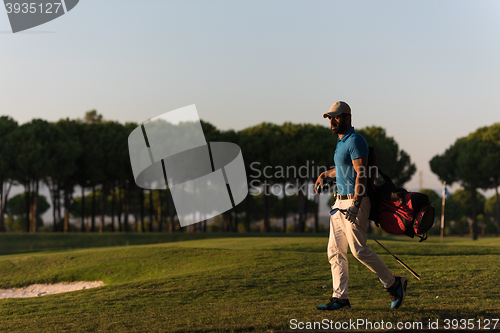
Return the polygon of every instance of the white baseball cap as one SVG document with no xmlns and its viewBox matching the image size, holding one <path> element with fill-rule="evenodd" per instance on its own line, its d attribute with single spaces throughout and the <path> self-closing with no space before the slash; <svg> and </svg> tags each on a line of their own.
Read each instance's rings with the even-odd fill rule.
<svg viewBox="0 0 500 333">
<path fill-rule="evenodd" d="M 351 114 L 351 110 L 348 104 L 342 101 L 336 101 L 331 107 L 329 112 L 323 114 L 323 118 L 327 118 L 328 117 L 333 118 L 341 114 Z"/>
</svg>

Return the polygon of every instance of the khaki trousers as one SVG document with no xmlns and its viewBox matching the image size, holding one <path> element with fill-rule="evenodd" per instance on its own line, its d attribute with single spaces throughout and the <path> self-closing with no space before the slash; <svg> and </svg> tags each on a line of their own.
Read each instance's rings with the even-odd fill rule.
<svg viewBox="0 0 500 333">
<path fill-rule="evenodd" d="M 386 289 L 395 282 L 394 276 L 376 253 L 367 246 L 367 235 L 355 225 L 348 221 L 343 213 L 339 212 L 330 217 L 330 234 L 327 252 L 331 267 L 333 282 L 333 297 L 344 299 L 348 298 L 348 264 L 347 251 L 348 245 L 355 258 L 376 274 Z M 363 197 L 356 221 L 364 230 L 368 230 L 370 207 L 370 199 L 367 197 Z M 348 209 L 352 204 L 352 199 L 341 200 L 337 199 L 333 208 Z"/>
</svg>

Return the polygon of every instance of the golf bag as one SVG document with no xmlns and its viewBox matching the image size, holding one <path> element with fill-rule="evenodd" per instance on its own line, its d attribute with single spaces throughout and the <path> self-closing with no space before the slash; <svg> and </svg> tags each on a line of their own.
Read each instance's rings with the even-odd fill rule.
<svg viewBox="0 0 500 333">
<path fill-rule="evenodd" d="M 385 231 L 394 234 L 404 234 L 412 238 L 415 236 L 419 237 L 421 242 L 427 239 L 427 232 L 432 226 L 434 222 L 435 211 L 429 200 L 428 196 L 424 194 L 416 192 L 409 192 L 402 188 L 397 188 L 393 182 L 381 169 L 377 167 L 379 173 L 386 182 L 381 185 L 375 185 L 374 181 L 375 176 L 369 172 L 367 188 L 367 194 L 371 201 L 371 210 L 369 219 L 374 221 L 376 225 L 381 227 Z M 369 147 L 368 169 L 371 171 L 376 164 L 376 155 L 373 147 Z"/>
</svg>

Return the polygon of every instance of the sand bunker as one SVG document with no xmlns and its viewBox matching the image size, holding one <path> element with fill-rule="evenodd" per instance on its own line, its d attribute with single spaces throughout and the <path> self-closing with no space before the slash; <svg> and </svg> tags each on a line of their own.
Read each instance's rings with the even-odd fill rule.
<svg viewBox="0 0 500 333">
<path fill-rule="evenodd" d="M 104 286 L 104 283 L 101 281 L 95 281 L 93 282 L 65 282 L 54 284 L 35 284 L 28 286 L 20 288 L 0 289 L 0 299 L 5 298 L 13 298 L 34 297 L 80 290 Z"/>
</svg>

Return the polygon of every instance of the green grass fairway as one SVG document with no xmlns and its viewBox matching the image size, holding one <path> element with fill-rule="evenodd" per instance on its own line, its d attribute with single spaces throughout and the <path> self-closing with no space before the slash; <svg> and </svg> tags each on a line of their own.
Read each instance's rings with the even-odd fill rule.
<svg viewBox="0 0 500 333">
<path fill-rule="evenodd" d="M 15 235 L 17 244 L 31 244 L 31 253 L 14 253 L 30 251 L 23 248 L 0 247 L 0 288 L 25 286 L 34 283 L 47 283 L 103 280 L 105 287 L 26 299 L 0 299 L 0 332 L 233 332 L 291 330 L 290 321 L 295 318 L 299 322 L 319 322 L 325 319 L 340 322 L 361 319 L 381 322 L 422 322 L 425 328 L 430 318 L 443 326 L 445 319 L 473 319 L 476 327 L 487 319 L 500 319 L 500 288 L 498 284 L 500 272 L 500 238 L 485 238 L 475 242 L 464 238 L 448 238 L 442 245 L 437 237 L 421 243 L 405 237 L 381 238 L 382 243 L 421 276 L 422 280 L 418 281 L 372 240 L 368 243 L 382 258 L 394 273 L 408 277 L 408 294 L 404 305 L 398 311 L 391 310 L 388 296 L 376 276 L 351 256 L 349 286 L 352 311 L 322 312 L 315 310 L 315 306 L 325 302 L 331 294 L 331 275 L 326 256 L 327 236 L 313 237 L 229 237 L 187 240 L 193 235 L 142 235 Z M 153 244 L 133 245 L 147 242 L 148 236 Z M 13 235 L 2 235 L 1 242 Z"/>
</svg>

